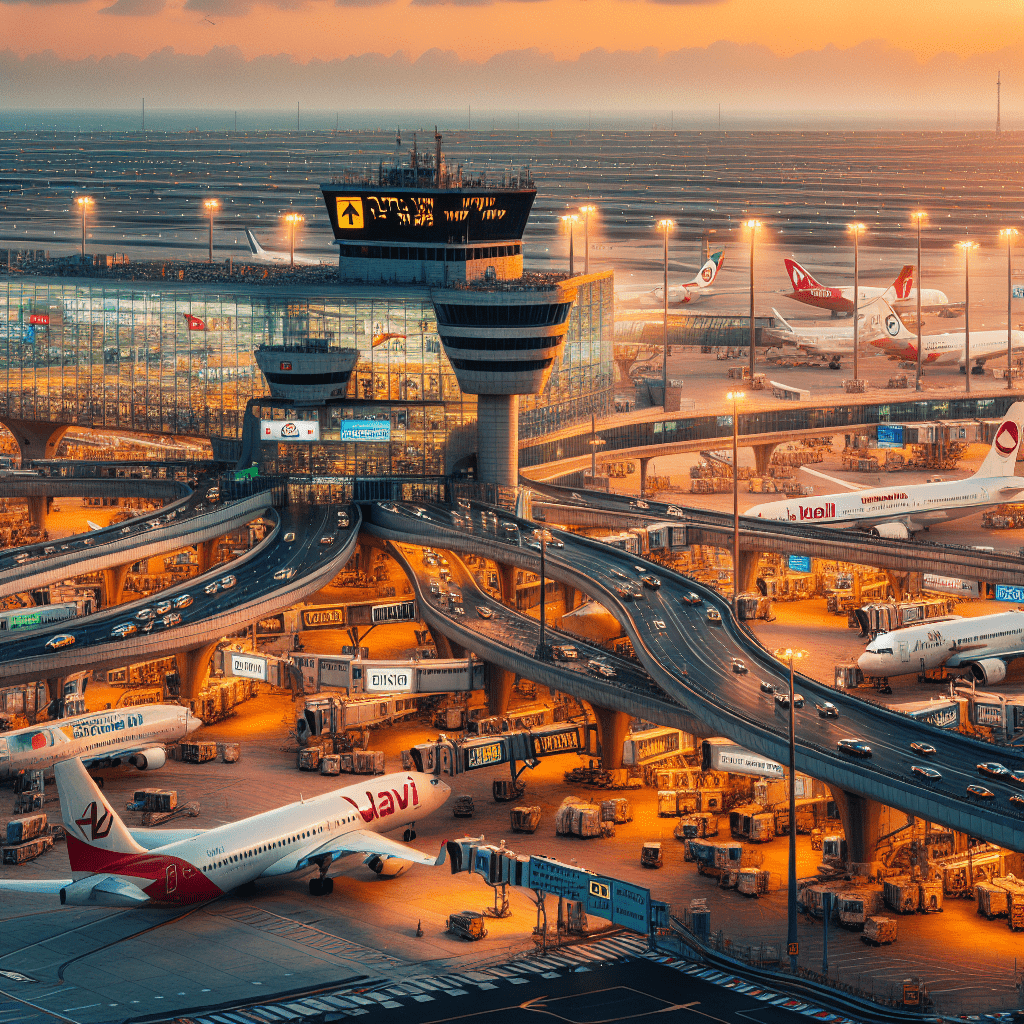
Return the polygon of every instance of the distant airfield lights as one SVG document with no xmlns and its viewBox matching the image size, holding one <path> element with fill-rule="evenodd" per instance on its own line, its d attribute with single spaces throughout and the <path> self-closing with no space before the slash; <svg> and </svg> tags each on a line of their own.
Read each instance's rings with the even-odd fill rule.
<svg viewBox="0 0 1024 1024">
<path fill-rule="evenodd" d="M 1000 230 L 1000 236 L 1005 237 L 1007 246 L 1007 389 L 1012 390 L 1012 247 L 1015 239 L 1018 234 L 1018 230 L 1014 228 L 1005 228 Z"/>
<path fill-rule="evenodd" d="M 789 852 L 788 879 L 788 936 L 787 943 L 791 966 L 795 972 L 799 948 L 797 925 L 796 827 L 795 766 L 795 709 L 794 670 L 795 662 L 808 655 L 804 650 L 789 648 L 779 648 L 774 651 L 774 658 L 788 664 L 790 672 L 789 703 Z"/>
<path fill-rule="evenodd" d="M 733 614 L 738 622 L 739 617 L 738 604 L 740 574 L 739 565 L 739 518 L 738 495 L 738 470 L 737 461 L 738 439 L 737 402 L 745 397 L 745 393 L 741 391 L 729 391 L 726 396 L 726 400 L 731 400 L 733 413 L 732 417 L 733 435 L 732 464 L 733 486 L 733 590 Z"/>
<path fill-rule="evenodd" d="M 963 251 L 965 259 L 965 362 L 964 369 L 966 381 L 966 393 L 970 393 L 971 387 L 970 337 L 969 315 L 970 307 L 969 282 L 970 252 L 978 247 L 978 243 L 968 240 L 957 242 L 958 247 Z"/>
<path fill-rule="evenodd" d="M 569 234 L 569 253 L 568 257 L 569 265 L 569 273 L 570 277 L 574 276 L 574 258 L 573 245 L 574 237 L 573 233 L 575 224 L 579 221 L 579 215 L 572 213 L 561 215 L 561 220 L 564 228 L 568 230 Z"/>
<path fill-rule="evenodd" d="M 859 300 L 859 236 L 868 229 L 863 223 L 847 223 L 847 231 L 853 234 L 854 242 L 854 283 L 853 336 L 853 372 L 855 380 L 859 380 L 858 364 L 859 346 L 858 314 Z"/>
<path fill-rule="evenodd" d="M 922 285 L 921 262 L 921 228 L 922 222 L 928 215 L 926 211 L 919 210 L 911 213 L 911 219 L 916 222 L 917 234 L 917 263 L 916 286 L 917 301 L 916 305 L 917 325 L 916 329 L 917 333 L 916 377 L 915 390 L 921 392 L 922 360 L 922 324 L 921 303 Z"/>
<path fill-rule="evenodd" d="M 750 234 L 750 286 L 749 307 L 750 329 L 749 352 L 749 374 L 752 382 L 755 370 L 755 358 L 756 346 L 754 300 L 754 249 L 757 232 L 762 227 L 762 223 L 756 219 L 748 219 L 741 224 Z"/>
<path fill-rule="evenodd" d="M 284 219 L 290 228 L 290 265 L 294 267 L 295 232 L 298 224 L 304 221 L 304 216 L 296 213 L 289 213 L 284 216 Z"/>
<path fill-rule="evenodd" d="M 668 381 L 667 366 L 668 344 L 668 305 L 669 295 L 668 272 L 668 237 L 670 232 L 674 227 L 674 220 L 663 218 L 657 222 L 658 228 L 662 231 L 664 244 L 663 249 L 663 266 L 664 270 L 663 281 L 663 407 L 667 408 L 667 397 Z"/>
<path fill-rule="evenodd" d="M 88 196 L 80 196 L 75 200 L 81 211 L 82 234 L 81 237 L 81 255 L 85 257 L 86 235 L 86 227 L 87 211 L 94 202 L 92 198 Z"/>
<path fill-rule="evenodd" d="M 584 205 L 579 208 L 579 213 L 583 216 L 585 239 L 585 259 L 584 274 L 589 274 L 589 216 L 597 212 L 597 208 L 592 205 Z"/>
<path fill-rule="evenodd" d="M 209 220 L 209 251 L 208 262 L 212 264 L 213 260 L 213 222 L 216 211 L 219 209 L 220 203 L 217 199 L 211 198 L 204 201 L 203 205 L 207 212 Z"/>
</svg>

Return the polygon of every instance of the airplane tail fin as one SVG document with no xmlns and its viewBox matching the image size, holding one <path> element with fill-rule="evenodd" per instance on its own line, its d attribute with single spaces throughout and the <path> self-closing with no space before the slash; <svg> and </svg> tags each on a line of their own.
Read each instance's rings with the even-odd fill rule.
<svg viewBox="0 0 1024 1024">
<path fill-rule="evenodd" d="M 912 345 L 916 353 L 917 337 L 906 326 L 884 297 L 879 297 L 861 307 L 859 311 L 859 325 L 858 334 L 859 340 L 877 344 L 883 348 L 887 342 L 898 342 Z M 906 346 L 901 343 L 900 350 Z"/>
<path fill-rule="evenodd" d="M 905 265 L 891 286 L 883 293 L 883 297 L 889 302 L 900 302 L 908 300 L 914 285 L 915 266 L 911 265 Z"/>
<path fill-rule="evenodd" d="M 724 249 L 711 255 L 698 273 L 692 280 L 685 283 L 686 288 L 694 287 L 700 289 L 711 287 L 714 282 L 720 269 L 724 262 Z"/>
<path fill-rule="evenodd" d="M 794 291 L 798 291 L 823 287 L 820 283 L 815 280 L 812 275 L 793 259 L 785 258 L 784 262 L 793 287 Z"/>
<path fill-rule="evenodd" d="M 773 316 L 777 322 L 777 327 L 782 330 L 791 333 L 795 333 L 793 328 L 775 308 L 772 308 L 772 312 Z"/>
<path fill-rule="evenodd" d="M 265 255 L 265 252 L 260 245 L 251 229 L 245 227 L 245 231 L 251 254 L 254 256 L 261 256 Z"/>
<path fill-rule="evenodd" d="M 67 835 L 71 871 L 100 872 L 113 869 L 122 856 L 145 852 L 143 848 L 133 840 L 124 823 L 104 798 L 103 794 L 88 774 L 80 759 L 76 757 L 54 763 L 54 771 L 60 802 L 62 816 Z"/>
<path fill-rule="evenodd" d="M 992 445 L 986 457 L 974 476 L 985 478 L 1011 476 L 1015 475 L 1015 463 L 1024 430 L 1024 402 L 1015 402 L 1006 413 L 1001 424 L 993 437 Z"/>
</svg>

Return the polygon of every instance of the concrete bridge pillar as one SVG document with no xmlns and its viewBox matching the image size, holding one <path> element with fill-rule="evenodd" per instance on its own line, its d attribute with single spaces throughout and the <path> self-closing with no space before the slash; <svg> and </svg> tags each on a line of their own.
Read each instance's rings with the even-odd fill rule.
<svg viewBox="0 0 1024 1024">
<path fill-rule="evenodd" d="M 515 682 L 515 674 L 490 663 L 485 664 L 485 691 L 487 699 L 488 713 L 492 716 L 504 714 L 508 709 Z"/>
<path fill-rule="evenodd" d="M 851 793 L 834 786 L 828 786 L 839 811 L 842 821 L 847 844 L 850 869 L 853 874 L 874 875 L 881 865 L 876 856 L 877 841 L 880 835 L 881 815 L 884 805 L 858 794 Z"/>
<path fill-rule="evenodd" d="M 101 575 L 100 607 L 105 609 L 120 604 L 124 599 L 124 586 L 130 566 L 130 562 L 125 564 L 102 570 Z"/>
<path fill-rule="evenodd" d="M 907 592 L 910 573 L 909 571 L 903 571 L 887 569 L 884 572 L 892 588 L 896 602 L 904 600 Z"/>
<path fill-rule="evenodd" d="M 374 548 L 372 545 L 365 543 L 361 539 L 357 547 L 357 561 L 358 571 L 365 576 L 369 576 L 372 566 Z"/>
<path fill-rule="evenodd" d="M 640 496 L 645 498 L 647 491 L 647 483 L 648 467 L 652 457 L 639 458 L 640 482 Z"/>
<path fill-rule="evenodd" d="M 448 638 L 428 624 L 428 629 L 434 642 L 435 647 L 439 658 L 450 659 L 455 658 L 452 645 Z"/>
<path fill-rule="evenodd" d="M 738 562 L 738 566 L 734 574 L 734 584 L 739 595 L 755 590 L 757 574 L 761 552 L 755 551 L 743 550 L 741 545 Z"/>
<path fill-rule="evenodd" d="M 632 718 L 628 713 L 591 705 L 597 722 L 598 734 L 601 747 L 601 762 L 604 770 L 622 769 L 623 744 L 629 729 Z"/>
<path fill-rule="evenodd" d="M 28 509 L 28 513 L 30 522 L 41 531 L 45 532 L 47 515 L 52 503 L 52 499 L 45 496 L 35 496 L 26 498 Z"/>
<path fill-rule="evenodd" d="M 213 565 L 219 538 L 211 538 L 211 539 L 199 542 L 196 546 L 197 550 L 198 566 L 198 571 L 200 575 L 209 571 Z"/>
<path fill-rule="evenodd" d="M 55 458 L 57 447 L 70 426 L 43 422 L 4 418 L 0 421 L 11 431 L 19 447 L 22 468 L 31 460 L 51 459 Z"/>
<path fill-rule="evenodd" d="M 499 562 L 497 565 L 502 602 L 512 609 L 516 607 L 516 577 L 517 567 Z"/>
<path fill-rule="evenodd" d="M 217 642 L 212 642 L 190 650 L 176 652 L 174 656 L 180 683 L 179 695 L 182 699 L 191 700 L 198 698 L 208 674 L 210 660 L 217 647 Z"/>
<path fill-rule="evenodd" d="M 756 476 L 765 476 L 773 453 L 778 444 L 775 443 L 766 443 L 762 444 L 757 444 L 752 446 L 755 458 Z"/>
</svg>

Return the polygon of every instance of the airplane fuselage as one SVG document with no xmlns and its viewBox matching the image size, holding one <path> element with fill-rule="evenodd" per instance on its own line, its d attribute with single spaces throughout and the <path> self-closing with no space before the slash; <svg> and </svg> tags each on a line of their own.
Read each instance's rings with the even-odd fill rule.
<svg viewBox="0 0 1024 1024">
<path fill-rule="evenodd" d="M 964 364 L 966 355 L 966 337 L 964 331 L 946 334 L 926 335 L 922 337 L 922 360 L 937 365 Z M 982 360 L 1007 352 L 1007 334 L 1005 330 L 997 331 L 971 331 L 970 360 Z M 912 341 L 882 337 L 870 343 L 888 353 L 916 360 L 917 352 L 916 339 Z M 1013 348 L 1018 351 L 1024 351 L 1024 331 L 1013 330 L 1012 334 Z"/>
</svg>

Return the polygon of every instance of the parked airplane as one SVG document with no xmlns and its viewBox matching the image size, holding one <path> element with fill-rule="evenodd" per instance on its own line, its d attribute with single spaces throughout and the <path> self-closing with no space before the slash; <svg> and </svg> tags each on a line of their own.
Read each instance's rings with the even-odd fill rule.
<svg viewBox="0 0 1024 1024">
<path fill-rule="evenodd" d="M 830 369 L 840 369 L 843 356 L 853 356 L 853 326 L 836 326 L 793 327 L 774 307 L 772 313 L 776 323 L 775 327 L 762 329 L 762 336 L 767 344 L 785 348 L 794 347 L 807 354 L 822 359 L 828 359 Z M 860 340 L 878 334 L 878 323 L 881 311 L 876 300 L 858 308 L 858 321 L 861 326 Z M 865 326 L 874 327 L 873 332 L 865 332 Z"/>
<path fill-rule="evenodd" d="M 964 669 L 976 682 L 988 685 L 999 683 L 1005 679 L 1009 662 L 1024 655 L 1024 610 L 1014 610 L 972 618 L 954 618 L 937 623 L 926 623 L 881 634 L 870 642 L 857 662 L 865 675 L 877 678 L 928 671 L 945 666 L 950 669 Z"/>
<path fill-rule="evenodd" d="M 0 779 L 28 770 L 49 769 L 56 761 L 79 756 L 89 767 L 103 767 L 129 763 L 142 770 L 154 770 L 164 766 L 166 759 L 164 744 L 178 742 L 203 725 L 185 706 L 158 704 L 97 712 L 0 734 Z"/>
<path fill-rule="evenodd" d="M 59 895 L 61 904 L 83 906 L 183 905 L 204 902 L 254 880 L 314 870 L 308 890 L 318 897 L 332 892 L 334 864 L 342 858 L 358 853 L 377 874 L 396 875 L 413 863 L 435 866 L 444 862 L 446 851 L 444 844 L 436 859 L 379 834 L 404 827 L 406 840 L 415 839 L 415 824 L 444 804 L 451 789 L 438 778 L 416 772 L 377 777 L 208 830 L 128 829 L 76 758 L 54 764 L 72 877 L 52 880 L 0 880 L 0 890 Z"/>
<path fill-rule="evenodd" d="M 262 248 L 250 228 L 244 228 L 252 257 L 262 262 L 279 263 L 292 263 L 290 252 L 268 251 Z M 322 259 L 304 256 L 298 254 L 294 255 L 294 265 L 320 265 L 330 261 Z"/>
<path fill-rule="evenodd" d="M 724 263 L 724 249 L 711 255 L 696 275 L 684 284 L 669 286 L 669 303 L 675 305 L 687 304 L 702 297 L 702 293 L 708 293 Z M 664 302 L 664 287 L 660 286 L 652 290 L 646 290 L 638 293 L 618 292 L 620 298 L 630 299 L 643 298 L 656 299 L 660 302 Z"/>
<path fill-rule="evenodd" d="M 784 262 L 794 290 L 786 296 L 806 304 L 830 310 L 833 317 L 841 313 L 851 314 L 853 310 L 854 287 L 834 287 L 821 284 L 804 268 L 793 259 L 786 258 Z M 859 286 L 859 303 L 882 297 L 905 312 L 916 311 L 917 290 L 913 288 L 915 269 L 913 265 L 905 265 L 891 286 L 884 288 Z M 946 295 L 938 289 L 922 289 L 922 312 L 955 312 L 956 308 L 950 304 Z"/>
<path fill-rule="evenodd" d="M 989 453 L 974 476 L 960 481 L 946 481 L 915 485 L 896 485 L 864 489 L 841 479 L 830 477 L 812 470 L 804 470 L 849 488 L 850 493 L 839 493 L 769 502 L 750 508 L 745 516 L 808 523 L 815 526 L 868 529 L 873 535 L 906 540 L 913 532 L 929 528 L 932 524 L 969 515 L 983 508 L 1016 500 L 1024 489 L 1024 478 L 1014 476 L 1015 460 L 1024 427 L 1024 402 L 1016 402 L 1011 406 L 995 435 Z"/>
<path fill-rule="evenodd" d="M 917 337 L 906 326 L 884 298 L 877 301 L 882 315 L 878 322 L 881 329 L 876 329 L 869 343 L 891 354 L 915 361 L 917 357 Z M 941 365 L 958 363 L 961 372 L 966 372 L 966 332 L 954 332 L 945 334 L 923 335 L 922 340 L 922 362 L 929 364 Z M 971 369 L 972 374 L 983 375 L 986 360 L 1007 355 L 1007 332 L 1003 330 L 971 331 L 970 342 L 970 359 L 974 364 Z M 1013 350 L 1024 354 L 1024 331 L 1012 330 Z"/>
</svg>

